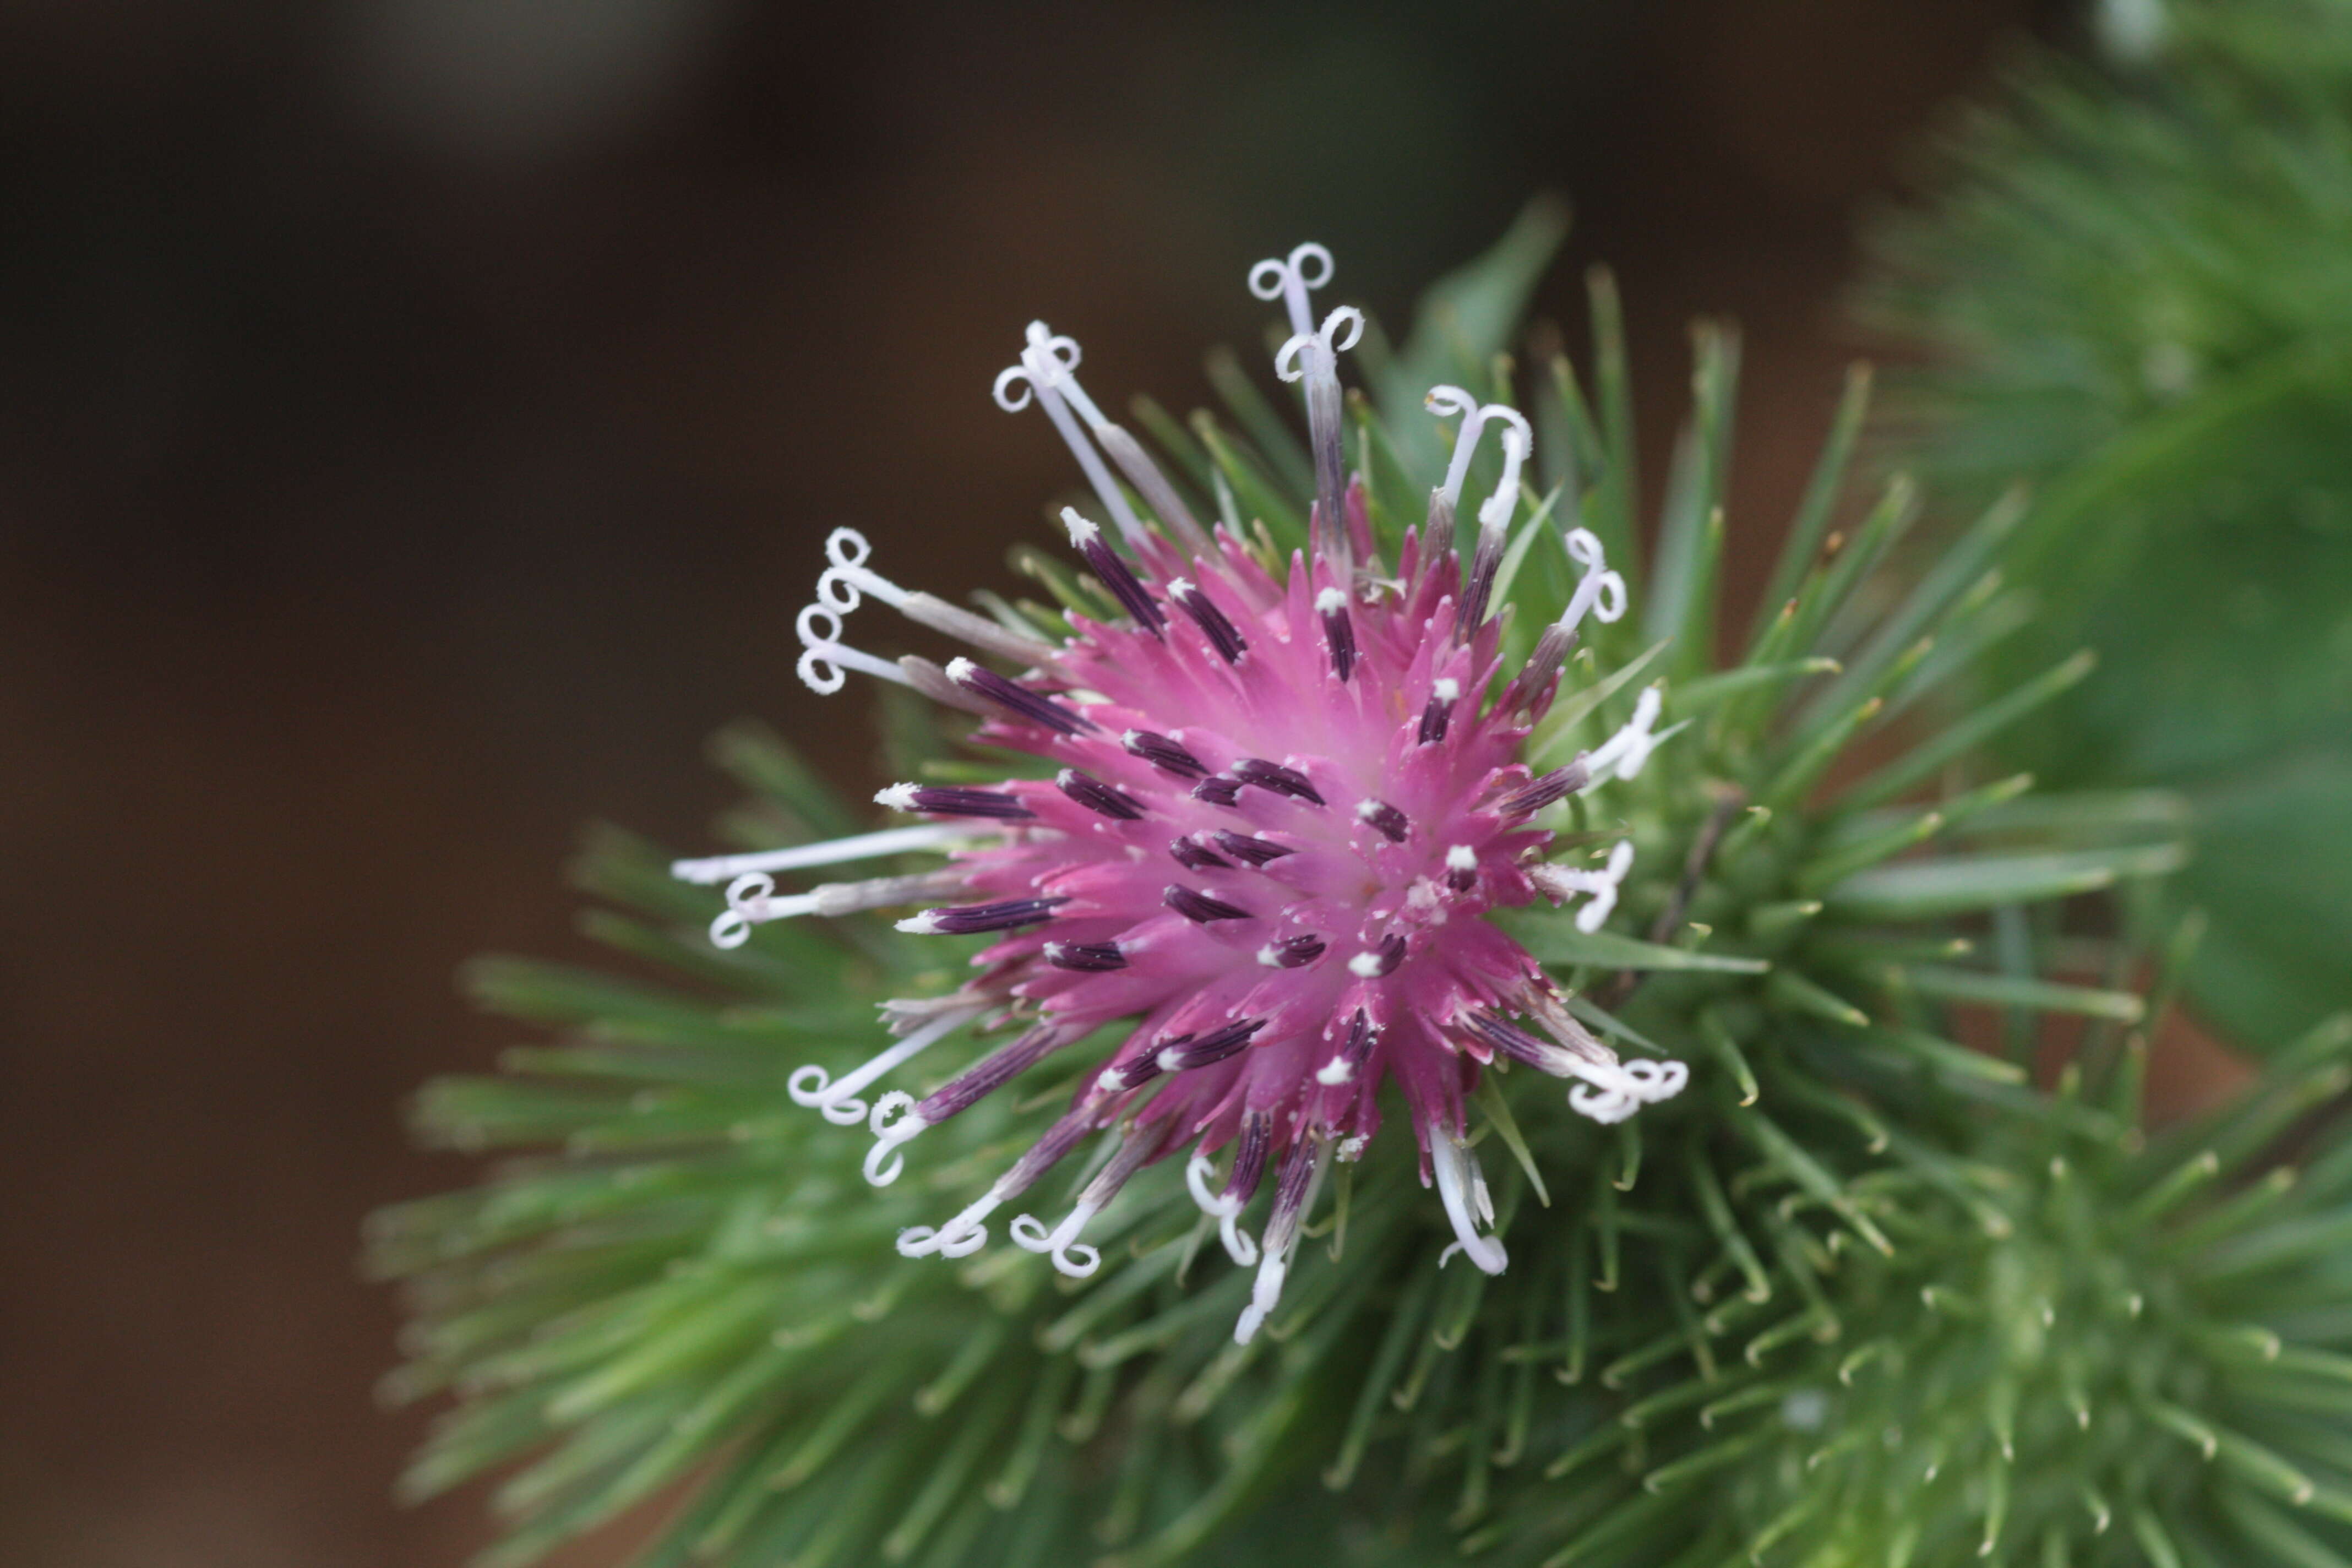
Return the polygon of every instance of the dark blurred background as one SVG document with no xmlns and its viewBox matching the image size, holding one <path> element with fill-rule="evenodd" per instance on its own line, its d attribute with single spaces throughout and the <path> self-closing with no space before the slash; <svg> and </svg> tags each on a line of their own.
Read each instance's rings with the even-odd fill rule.
<svg viewBox="0 0 2352 1568">
<path fill-rule="evenodd" d="M 1402 326 L 1419 284 L 1490 243 L 1532 191 L 1568 195 L 1578 224 L 1542 306 L 1581 342 L 1578 271 L 1606 258 L 1624 280 L 1653 464 L 1685 393 L 1683 323 L 1698 311 L 1736 314 L 1748 331 L 1734 563 L 1754 568 L 1794 500 L 1853 342 L 1837 314 L 1857 206 L 1896 191 L 1897 153 L 2021 30 L 2066 37 L 2064 7 L 2022 0 L 1595 0 L 1567 4 L 750 7 L 722 0 L 15 0 L 0 5 L 0 1562 L 47 1568 L 257 1568 L 457 1563 L 486 1539 L 476 1494 L 404 1512 L 387 1493 L 424 1416 L 378 1411 L 370 1386 L 394 1355 L 395 1302 L 357 1277 L 356 1232 L 372 1206 L 464 1180 L 463 1163 L 407 1151 L 399 1107 L 425 1076 L 488 1066 L 510 1031 L 468 1015 L 449 976 L 483 948 L 583 954 L 558 868 L 580 823 L 604 816 L 691 847 L 729 792 L 698 760 L 706 732 L 746 712 L 803 734 L 845 781 L 868 770 L 855 695 L 824 710 L 792 678 L 792 625 L 834 523 L 868 528 L 886 567 L 941 592 L 1012 584 L 1002 556 L 1074 478 L 1043 420 L 1002 415 L 987 395 L 1033 314 L 1085 342 L 1088 387 L 1108 405 L 1147 388 L 1181 410 L 1203 397 L 1202 347 L 1260 342 L 1266 311 L 1242 286 L 1250 261 L 1318 237 L 1339 258 L 1335 291 Z M 610 1562 L 614 1538 L 565 1559 Z"/>
</svg>

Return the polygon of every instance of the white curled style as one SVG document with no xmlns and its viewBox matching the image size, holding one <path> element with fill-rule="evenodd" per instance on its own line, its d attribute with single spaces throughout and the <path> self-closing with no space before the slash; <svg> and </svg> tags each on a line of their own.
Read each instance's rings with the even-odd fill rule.
<svg viewBox="0 0 2352 1568">
<path fill-rule="evenodd" d="M 843 616 L 858 608 L 862 603 L 861 593 L 870 594 L 894 608 L 903 608 L 909 594 L 866 566 L 873 552 L 871 543 L 857 530 L 843 527 L 830 531 L 824 547 L 830 567 L 820 576 L 816 592 L 819 602 Z"/>
<path fill-rule="evenodd" d="M 1043 321 L 1032 321 L 1026 330 L 1028 346 L 1024 350 L 1020 362 L 1000 373 L 993 385 L 993 398 L 1005 412 L 1019 412 L 1029 406 L 1037 387 L 1053 387 L 1081 363 L 1081 350 L 1073 337 L 1053 334 Z"/>
<path fill-rule="evenodd" d="M 1185 1174 L 1188 1190 L 1203 1215 L 1218 1221 L 1221 1243 L 1235 1265 L 1246 1268 L 1255 1263 L 1259 1252 L 1255 1238 L 1238 1226 L 1237 1219 L 1243 1206 L 1233 1194 L 1212 1194 L 1207 1184 L 1214 1170 L 1207 1156 L 1196 1152 L 1187 1163 Z"/>
<path fill-rule="evenodd" d="M 1570 530 L 1565 542 L 1567 552 L 1575 562 L 1586 570 L 1558 624 L 1565 630 L 1574 630 L 1588 611 L 1603 623 L 1612 623 L 1622 618 L 1628 606 L 1627 589 L 1622 575 L 1607 568 L 1604 549 L 1598 536 L 1581 527 Z"/>
<path fill-rule="evenodd" d="M 1307 295 L 1329 283 L 1335 270 L 1332 254 L 1319 243 L 1307 242 L 1295 247 L 1286 258 L 1265 258 L 1254 264 L 1248 276 L 1248 285 L 1254 296 L 1265 300 L 1283 300 L 1296 337 L 1312 337 L 1315 331 Z"/>
<path fill-rule="evenodd" d="M 1503 404 L 1480 405 L 1474 395 L 1461 387 L 1441 384 L 1426 393 L 1423 405 L 1439 417 L 1458 416 L 1463 421 L 1441 490 L 1450 507 L 1457 504 L 1485 426 L 1498 420 L 1504 424 L 1504 468 L 1499 484 L 1477 514 L 1482 525 L 1499 528 L 1507 523 L 1517 504 L 1523 466 L 1532 448 L 1532 428 L 1520 412 Z"/>
<path fill-rule="evenodd" d="M 1018 1215 L 1008 1228 L 1013 1242 L 1026 1251 L 1049 1254 L 1055 1270 L 1069 1278 L 1087 1278 L 1097 1270 L 1101 1262 L 1099 1249 L 1076 1239 L 1085 1225 L 1097 1211 L 1097 1206 L 1081 1201 L 1060 1225 L 1050 1231 L 1032 1215 Z"/>
<path fill-rule="evenodd" d="M 1338 354 L 1351 350 L 1360 339 L 1366 322 L 1361 310 L 1351 306 L 1341 306 L 1328 313 L 1318 330 L 1289 336 L 1275 357 L 1276 377 L 1286 384 L 1299 383 L 1311 368 L 1333 368 Z M 1320 349 L 1320 367 L 1313 366 L 1304 356 L 1308 348 Z M 1343 341 L 1338 335 L 1344 325 L 1347 334 Z"/>
<path fill-rule="evenodd" d="M 1531 447 L 1531 429 L 1524 416 L 1502 405 L 1492 405 L 1481 411 L 1487 418 L 1502 418 L 1506 423 L 1502 437 L 1504 454 L 1503 470 L 1496 489 L 1478 514 L 1482 527 L 1500 528 L 1507 524 L 1517 503 L 1522 468 Z"/>
<path fill-rule="evenodd" d="M 1688 1067 L 1679 1060 L 1655 1061 L 1643 1058 L 1611 1066 L 1579 1059 L 1569 1064 L 1571 1074 L 1584 1080 L 1571 1087 L 1568 1098 L 1570 1108 L 1596 1121 L 1610 1125 L 1627 1120 L 1644 1104 L 1654 1103 L 1675 1097 L 1687 1085 Z"/>
<path fill-rule="evenodd" d="M 1125 537 L 1133 542 L 1148 532 L 1093 444 L 1072 414 L 1073 406 L 1094 426 L 1106 423 L 1097 408 L 1078 385 L 1073 374 L 1082 356 L 1075 339 L 1053 333 L 1043 321 L 1032 321 L 1025 330 L 1026 344 L 1017 363 L 1000 373 L 993 384 L 994 401 L 1006 412 L 1020 412 L 1034 402 L 1045 412 Z"/>
<path fill-rule="evenodd" d="M 839 1079 L 834 1081 L 824 1067 L 809 1063 L 795 1069 L 787 1080 L 788 1093 L 797 1104 L 816 1110 L 835 1125 L 850 1126 L 868 1119 L 868 1106 L 856 1097 L 865 1088 L 984 1013 L 985 1006 L 971 1006 L 940 1014 Z"/>
<path fill-rule="evenodd" d="M 1588 790 L 1612 777 L 1630 779 L 1639 775 L 1652 752 L 1673 731 L 1659 735 L 1653 731 L 1662 710 L 1663 694 L 1659 686 L 1654 683 L 1640 693 L 1634 714 L 1629 721 L 1585 760 L 1591 774 Z"/>
<path fill-rule="evenodd" d="M 1500 1274 L 1507 1265 L 1507 1254 L 1498 1236 L 1479 1233 L 1481 1225 L 1491 1228 L 1495 1219 L 1491 1197 L 1475 1158 L 1467 1146 L 1440 1132 L 1430 1140 L 1432 1163 L 1439 1196 L 1458 1239 L 1441 1253 L 1440 1268 L 1458 1250 L 1486 1275 Z"/>
<path fill-rule="evenodd" d="M 903 1172 L 904 1155 L 893 1152 L 926 1130 L 929 1124 L 916 1110 L 916 1098 L 903 1091 L 891 1091 L 877 1098 L 868 1117 L 868 1129 L 877 1141 L 863 1160 L 863 1174 L 871 1185 L 886 1186 L 895 1182 Z M 887 1167 L 881 1163 L 887 1156 Z"/>
<path fill-rule="evenodd" d="M 1580 931 L 1589 933 L 1598 931 L 1612 911 L 1622 882 L 1634 860 L 1634 847 L 1629 838 L 1613 845 L 1604 868 L 1597 870 L 1548 864 L 1529 868 L 1529 876 L 1544 892 L 1560 900 L 1580 894 L 1589 896 L 1589 900 L 1577 913 L 1575 922 Z"/>
<path fill-rule="evenodd" d="M 830 568 L 819 577 L 815 601 L 801 609 L 795 626 L 803 650 L 795 668 L 802 680 L 819 694 L 831 695 L 842 689 L 847 669 L 855 669 L 903 685 L 912 684 L 898 666 L 852 648 L 842 643 L 845 616 L 859 607 L 866 592 L 895 606 L 902 606 L 908 596 L 903 590 L 864 567 L 871 553 L 871 544 L 855 529 L 835 529 L 825 542 Z"/>
<path fill-rule="evenodd" d="M 912 1258 L 934 1255 L 954 1258 L 969 1256 L 985 1245 L 987 1235 L 984 1218 L 1004 1201 L 992 1191 L 940 1226 L 914 1226 L 900 1230 L 896 1240 L 896 1249 L 901 1256 Z"/>
<path fill-rule="evenodd" d="M 1286 1278 L 1288 1258 L 1283 1254 L 1268 1250 L 1263 1255 L 1253 1284 L 1251 1300 L 1237 1319 L 1234 1338 L 1236 1344 L 1248 1344 L 1279 1303 Z"/>
<path fill-rule="evenodd" d="M 1442 384 L 1432 387 L 1424 395 L 1424 408 L 1438 417 L 1459 416 L 1463 421 L 1446 474 L 1439 488 L 1451 502 L 1456 502 L 1475 450 L 1477 435 L 1482 426 L 1477 398 L 1461 387 Z"/>
<path fill-rule="evenodd" d="M 728 909 L 713 920 L 708 931 L 713 946 L 729 951 L 744 945 L 755 924 L 814 913 L 817 904 L 814 894 L 790 895 L 781 899 L 774 898 L 774 879 L 764 872 L 749 872 L 737 877 L 726 890 Z"/>
</svg>

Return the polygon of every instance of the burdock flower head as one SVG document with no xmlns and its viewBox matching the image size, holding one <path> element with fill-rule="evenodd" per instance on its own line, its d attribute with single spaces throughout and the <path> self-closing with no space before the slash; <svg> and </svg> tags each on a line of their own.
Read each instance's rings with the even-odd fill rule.
<svg viewBox="0 0 2352 1568">
<path fill-rule="evenodd" d="M 972 784 L 894 784 L 877 801 L 929 822 L 775 852 L 679 863 L 681 878 L 730 884 L 713 940 L 737 946 L 759 921 L 912 905 L 905 932 L 992 936 L 960 992 L 884 1006 L 897 1042 L 838 1080 L 812 1065 L 793 1076 L 793 1098 L 844 1125 L 866 1119 L 876 1140 L 863 1168 L 877 1186 L 899 1176 L 909 1142 L 1107 1025 L 1129 1031 L 1038 1140 L 961 1213 L 898 1235 L 902 1255 L 963 1257 L 985 1245 L 989 1220 L 1095 1133 L 1113 1135 L 1066 1216 L 1013 1218 L 1012 1239 L 1075 1277 L 1099 1267 L 1084 1229 L 1143 1165 L 1190 1148 L 1186 1183 L 1235 1261 L 1258 1272 L 1234 1336 L 1245 1343 L 1266 1321 L 1328 1163 L 1358 1158 L 1380 1127 L 1380 1090 L 1393 1079 L 1462 1253 L 1489 1274 L 1507 1264 L 1486 1186 L 1467 1141 L 1464 1097 L 1497 1055 L 1572 1082 L 1568 1101 L 1594 1121 L 1617 1121 L 1684 1087 L 1681 1062 L 1621 1059 L 1574 1017 L 1530 953 L 1483 917 L 1496 909 L 1577 899 L 1583 931 L 1607 919 L 1633 856 L 1630 840 L 1605 847 L 1598 866 L 1549 863 L 1553 807 L 1642 770 L 1657 742 L 1658 692 L 1643 692 L 1630 723 L 1596 749 L 1538 776 L 1520 759 L 1532 725 L 1552 706 L 1582 620 L 1622 617 L 1627 591 L 1590 531 L 1566 535 L 1581 581 L 1520 668 L 1505 668 L 1493 598 L 1532 436 L 1518 412 L 1444 384 L 1427 394 L 1432 413 L 1459 421 L 1448 472 L 1390 563 L 1377 551 L 1361 477 L 1345 473 L 1338 358 L 1363 330 L 1352 307 L 1313 321 L 1307 294 L 1332 275 L 1328 252 L 1308 244 L 1252 270 L 1253 291 L 1286 304 L 1293 333 L 1276 357 L 1277 374 L 1304 385 L 1316 476 L 1308 548 L 1287 560 L 1230 521 L 1205 531 L 1150 458 L 1078 385 L 1078 345 L 1038 322 L 994 391 L 1004 409 L 1041 408 L 1076 456 L 1106 515 L 1063 511 L 1069 543 L 1117 614 L 1070 616 L 1058 641 L 1013 616 L 993 620 L 886 579 L 854 531 L 835 531 L 815 600 L 799 616 L 803 680 L 827 693 L 859 670 L 982 717 L 979 742 L 1041 759 L 1047 775 Z M 947 664 L 877 658 L 845 644 L 845 617 L 871 596 L 972 649 Z M 870 1089 L 959 1030 L 1012 1026 L 1013 1037 L 925 1097 Z M 781 892 L 774 873 L 916 850 L 945 855 L 939 870 Z M 1465 561 L 1453 550 L 1456 510 L 1477 447 L 1494 430 L 1502 467 Z M 1255 1237 L 1242 1220 L 1269 1185 L 1267 1213 Z"/>
</svg>

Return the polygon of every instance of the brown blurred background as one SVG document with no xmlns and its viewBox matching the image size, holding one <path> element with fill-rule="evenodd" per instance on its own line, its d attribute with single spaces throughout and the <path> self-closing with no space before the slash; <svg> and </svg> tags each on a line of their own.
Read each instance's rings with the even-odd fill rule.
<svg viewBox="0 0 2352 1568">
<path fill-rule="evenodd" d="M 467 1014 L 448 976 L 482 948 L 579 953 L 558 868 L 579 823 L 609 816 L 688 847 L 729 792 L 698 760 L 704 734 L 745 712 L 827 738 L 826 765 L 854 783 L 867 768 L 852 705 L 821 710 L 791 677 L 792 630 L 827 526 L 854 520 L 921 586 L 1009 585 L 1002 552 L 1072 478 L 1043 420 L 1001 415 L 987 393 L 1033 314 L 1081 339 L 1097 396 L 1200 400 L 1203 345 L 1260 341 L 1247 264 L 1313 237 L 1338 253 L 1337 294 L 1402 324 L 1417 284 L 1490 242 L 1532 190 L 1568 194 L 1579 225 L 1543 304 L 1580 342 L 1577 271 L 1605 257 L 1623 278 L 1653 448 L 1684 395 L 1682 322 L 1699 310 L 1738 315 L 1748 345 L 1733 522 L 1752 567 L 1795 496 L 1851 346 L 1835 312 L 1857 205 L 1893 191 L 1893 157 L 2018 29 L 2065 36 L 2065 6 L 2015 0 L 1587 0 L 1582 4 L 848 6 L 790 11 L 707 0 L 10 0 L 0 4 L 0 1562 L 29 1568 L 257 1568 L 457 1563 L 485 1539 L 476 1495 L 403 1512 L 387 1489 L 423 1418 L 379 1413 L 369 1390 L 394 1354 L 394 1302 L 355 1273 L 357 1226 L 372 1206 L 463 1180 L 464 1164 L 405 1149 L 399 1105 L 425 1075 L 486 1066 L 509 1030 Z"/>
</svg>

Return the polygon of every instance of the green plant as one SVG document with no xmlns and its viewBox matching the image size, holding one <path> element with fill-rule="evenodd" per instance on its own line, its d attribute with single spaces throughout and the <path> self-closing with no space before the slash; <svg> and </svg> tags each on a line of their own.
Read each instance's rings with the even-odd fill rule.
<svg viewBox="0 0 2352 1568">
<path fill-rule="evenodd" d="M 1496 1062 L 1465 1079 L 1508 1268 L 1443 1266 L 1465 1224 L 1425 1198 L 1409 1137 L 1374 1138 L 1332 1183 L 1263 1332 L 1234 1331 L 1254 1287 L 1171 1165 L 1145 1166 L 1089 1224 L 1101 1273 L 1072 1279 L 1014 1248 L 910 1262 L 891 1239 L 967 1201 L 1035 1138 L 1046 1103 L 1086 1105 L 1107 1051 L 1089 1044 L 929 1129 L 904 1180 L 859 1182 L 861 1136 L 795 1103 L 793 1070 L 859 1060 L 879 1000 L 952 994 L 936 943 L 857 911 L 815 925 L 747 890 L 729 908 L 624 834 L 595 837 L 576 877 L 603 904 L 586 928 L 659 981 L 500 959 L 471 972 L 483 1002 L 559 1037 L 423 1095 L 417 1124 L 428 1141 L 502 1160 L 482 1185 L 385 1212 L 370 1238 L 378 1269 L 406 1280 L 418 1315 L 396 1397 L 457 1396 L 406 1485 L 424 1496 L 494 1469 L 512 1531 L 488 1561 L 519 1564 L 628 1507 L 683 1489 L 647 1563 L 1270 1562 L 1306 1548 L 1350 1563 L 1424 1561 L 1454 1542 L 1502 1563 L 2118 1563 L 2223 1542 L 2221 1562 L 2321 1563 L 2340 1511 L 2346 1281 L 2325 1245 L 2344 1229 L 2335 1155 L 2294 1195 L 2258 1179 L 2276 1133 L 2345 1087 L 2342 1030 L 2281 1056 L 2264 1089 L 2210 1125 L 2143 1142 L 2137 1114 L 2155 881 L 2180 864 L 2176 809 L 2147 794 L 2041 796 L 1974 763 L 1980 742 L 2080 679 L 2072 656 L 1944 728 L 1928 718 L 2000 623 L 1999 561 L 2019 514 L 1998 504 L 1907 586 L 1881 570 L 1918 510 L 1905 480 L 1837 529 L 1867 377 L 1852 383 L 1752 637 L 1719 658 L 1715 630 L 1738 342 L 1714 323 L 1697 330 L 1695 404 L 1630 615 L 1589 622 L 1557 699 L 1523 743 L 1537 773 L 1633 725 L 1662 724 L 1648 767 L 1541 810 L 1566 869 L 1631 842 L 1608 924 L 1535 903 L 1496 918 L 1559 988 L 1559 1032 L 1690 1065 L 1688 1089 L 1610 1126 L 1572 1112 L 1552 1079 Z M 1539 207 L 1487 259 L 1440 285 L 1401 349 L 1365 332 L 1367 381 L 1344 414 L 1371 556 L 1394 562 L 1446 463 L 1421 399 L 1441 379 L 1530 403 L 1539 484 L 1501 490 L 1499 668 L 1520 669 L 1579 588 L 1569 521 L 1630 563 L 1642 512 L 1614 285 L 1591 278 L 1597 354 L 1588 383 L 1553 356 L 1526 375 L 1501 352 L 1561 226 Z M 1221 368 L 1232 423 L 1136 408 L 1175 473 L 1168 499 L 1121 492 L 1129 509 L 1221 517 L 1276 570 L 1338 488 L 1249 380 Z M 748 851 L 844 835 L 861 825 L 777 739 L 739 727 L 718 748 L 752 798 L 724 827 Z M 1053 603 L 984 605 L 1025 637 L 1117 616 L 1117 560 L 1087 576 L 1022 553 Z M 901 775 L 965 785 L 1040 773 L 950 753 L 930 718 L 900 705 L 887 730 Z M 2053 1090 L 2036 1088 L 2031 1065 L 2063 1019 L 2089 1021 Z M 1491 452 L 1469 474 L 1474 494 L 1505 474 Z M 1481 525 L 1465 515 L 1456 542 L 1475 564 Z"/>
</svg>

